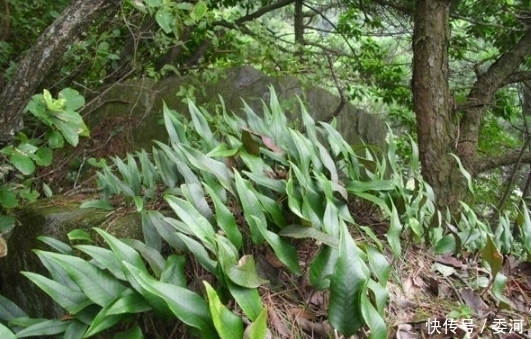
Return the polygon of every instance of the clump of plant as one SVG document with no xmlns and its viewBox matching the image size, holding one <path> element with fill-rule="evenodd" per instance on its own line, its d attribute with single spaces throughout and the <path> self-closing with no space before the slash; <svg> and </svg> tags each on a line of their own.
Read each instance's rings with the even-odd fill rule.
<svg viewBox="0 0 531 339">
<path fill-rule="evenodd" d="M 460 231 L 445 232 L 440 212 L 435 210 L 433 193 L 420 176 L 416 144 L 412 143 L 411 179 L 404 176 L 404 169 L 396 161 L 396 147 L 391 136 L 387 153 L 377 155 L 367 147 L 355 151 L 330 124 L 314 121 L 301 103 L 304 133 L 291 128 L 272 89 L 269 105 L 264 105 L 262 118 L 245 104 L 243 119 L 222 109 L 221 116 L 214 117 L 189 102 L 190 121 L 184 120 L 164 104 L 163 113 L 170 143 L 156 141 L 151 153 L 140 151 L 123 159 L 113 158 L 114 166 L 103 165 L 97 177 L 103 192 L 101 199 L 84 203 L 83 207 L 114 209 L 113 198 L 120 197 L 142 220 L 143 240 L 118 239 L 100 229 L 95 230 L 109 248 L 94 245 L 90 236 L 81 232 L 70 233 L 70 240 L 83 240 L 74 246 L 43 237 L 57 252 L 36 251 L 52 278 L 29 272 L 23 273 L 54 299 L 69 315 L 62 319 L 31 319 L 7 300 L 0 300 L 0 304 L 13 312 L 0 312 L 0 329 L 6 338 L 66 334 L 73 338 L 90 337 L 119 324 L 126 328 L 128 337 L 143 338 L 142 327 L 132 322 L 135 316 L 149 312 L 165 320 L 177 321 L 192 334 L 205 338 L 264 338 L 268 330 L 268 312 L 258 290 L 266 281 L 256 272 L 255 250 L 269 248 L 284 269 L 295 277 L 307 273 L 312 289 L 328 291 L 327 317 L 332 327 L 347 337 L 363 329 L 373 338 L 387 338 L 388 329 L 384 321 L 390 265 L 383 251 L 388 246 L 393 257 L 401 257 L 401 238 L 405 235 L 418 242 L 427 241 L 443 252 L 465 245 L 478 246 L 483 240 L 488 246 L 484 257 L 492 258 L 496 247 L 489 230 L 480 227 L 478 236 L 463 242 L 473 215 L 466 214 L 469 224 L 460 224 Z M 386 245 L 369 226 L 357 222 L 355 206 L 361 206 L 360 201 L 375 206 L 376 215 L 389 220 Z M 306 266 L 301 268 L 296 239 L 313 239 L 317 247 Z M 185 270 L 192 262 L 204 273 L 193 278 Z M 360 241 L 353 238 L 352 232 L 365 235 Z M 192 288 L 194 282 L 199 282 L 200 288 Z M 489 259 L 496 272 L 497 263 Z"/>
</svg>

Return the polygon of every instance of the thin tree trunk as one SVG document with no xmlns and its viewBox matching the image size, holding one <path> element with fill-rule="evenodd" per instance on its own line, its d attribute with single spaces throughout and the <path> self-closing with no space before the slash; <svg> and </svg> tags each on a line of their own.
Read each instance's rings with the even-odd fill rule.
<svg viewBox="0 0 531 339">
<path fill-rule="evenodd" d="M 0 95 L 0 106 L 2 110 L 0 114 L 0 146 L 8 144 L 13 140 L 15 134 L 23 127 L 22 120 L 22 113 L 27 103 L 41 82 L 51 69 L 56 61 L 60 59 L 69 46 L 78 38 L 80 34 L 104 12 L 105 16 L 112 16 L 120 8 L 121 0 L 94 0 L 90 1 L 80 0 L 74 0 L 63 12 L 61 16 L 43 32 L 32 48 L 20 62 L 12 80 L 6 86 Z"/>
</svg>

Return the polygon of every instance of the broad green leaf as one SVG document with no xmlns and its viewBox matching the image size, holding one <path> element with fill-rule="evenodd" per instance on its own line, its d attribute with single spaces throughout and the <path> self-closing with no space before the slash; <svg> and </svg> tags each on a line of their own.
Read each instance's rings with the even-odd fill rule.
<svg viewBox="0 0 531 339">
<path fill-rule="evenodd" d="M 217 262 L 215 260 L 211 259 L 208 253 L 203 245 L 197 241 L 181 233 L 177 233 L 177 235 L 193 255 L 194 258 L 209 272 L 214 274 L 216 271 Z"/>
<path fill-rule="evenodd" d="M 58 98 L 62 98 L 65 99 L 65 108 L 66 110 L 75 111 L 79 109 L 85 105 L 85 101 L 83 96 L 77 91 L 71 88 L 65 88 L 59 92 L 58 97 Z"/>
<path fill-rule="evenodd" d="M 118 279 L 121 280 L 126 280 L 126 279 L 119 261 L 116 255 L 112 251 L 105 248 L 99 246 L 87 245 L 76 245 L 75 248 L 87 254 L 93 258 L 101 267 L 106 269 Z"/>
<path fill-rule="evenodd" d="M 244 338 L 255 339 L 265 339 L 267 335 L 267 308 L 264 308 L 257 318 L 246 328 Z"/>
<path fill-rule="evenodd" d="M 219 335 L 222 339 L 243 338 L 243 322 L 240 316 L 238 316 L 231 311 L 224 305 L 221 302 L 216 292 L 208 282 L 203 281 L 204 286 L 205 286 L 208 298 L 208 302 L 210 311 L 214 325 Z"/>
<path fill-rule="evenodd" d="M 96 199 L 98 200 L 96 200 L 86 201 L 80 205 L 80 208 L 95 208 L 110 211 L 114 210 L 115 208 L 109 201 Z"/>
<path fill-rule="evenodd" d="M 116 314 L 108 315 L 107 312 L 112 304 L 109 304 L 102 308 L 99 313 L 95 316 L 85 334 L 84 337 L 89 337 L 101 332 L 117 324 L 125 319 L 130 315 L 126 314 Z"/>
<path fill-rule="evenodd" d="M 197 183 L 187 183 L 180 186 L 182 195 L 185 197 L 187 201 L 193 205 L 198 212 L 210 222 L 213 223 L 215 220 L 214 214 L 211 209 L 209 203 L 206 199 L 201 183 Z"/>
<path fill-rule="evenodd" d="M 231 157 L 238 153 L 240 151 L 236 148 L 233 148 L 229 149 L 225 143 L 220 143 L 206 154 L 209 157 L 214 158 L 218 157 L 227 158 Z"/>
<path fill-rule="evenodd" d="M 263 284 L 269 282 L 261 278 L 257 275 L 254 259 L 251 255 L 245 255 L 239 260 L 237 264 L 229 268 L 227 272 L 228 277 L 231 281 L 240 286 L 247 288 L 256 288 Z"/>
<path fill-rule="evenodd" d="M 227 238 L 237 249 L 241 249 L 242 245 L 242 235 L 239 229 L 233 214 L 220 198 L 209 185 L 204 184 L 204 188 L 208 193 L 214 205 L 216 211 L 215 216 L 217 225 L 224 231 Z"/>
<path fill-rule="evenodd" d="M 72 252 L 72 248 L 68 245 L 54 238 L 46 236 L 38 236 L 37 239 L 42 242 L 61 253 L 66 254 L 71 254 Z"/>
<path fill-rule="evenodd" d="M 57 303 L 71 314 L 77 314 L 79 311 L 92 303 L 92 301 L 86 297 L 84 293 L 71 289 L 55 281 L 38 274 L 30 272 L 20 272 L 46 293 Z"/>
<path fill-rule="evenodd" d="M 203 1 L 199 1 L 194 7 L 191 13 L 190 14 L 191 19 L 195 21 L 197 21 L 204 17 L 207 12 L 208 8 L 205 2 Z"/>
<path fill-rule="evenodd" d="M 175 149 L 181 152 L 183 155 L 191 165 L 199 170 L 215 175 L 216 177 L 226 190 L 227 189 L 229 192 L 233 192 L 232 184 L 233 180 L 233 175 L 225 163 L 216 160 L 208 157 L 199 151 L 195 149 L 190 146 L 183 144 L 178 145 L 174 144 Z"/>
<path fill-rule="evenodd" d="M 258 228 L 261 227 L 267 227 L 267 223 L 265 215 L 262 209 L 262 206 L 256 195 L 254 190 L 248 181 L 245 181 L 237 171 L 235 171 L 235 184 L 239 199 L 242 206 L 245 218 L 250 228 L 251 238 L 256 245 L 262 244 L 264 240 L 262 233 Z M 259 222 L 254 221 L 255 217 Z"/>
<path fill-rule="evenodd" d="M 10 230 L 15 226 L 16 219 L 14 216 L 10 215 L 0 215 L 0 233 L 8 232 Z M 1 196 L 0 198 L 0 206 L 1 204 Z M 2 194 L 0 188 L 0 195 Z"/>
<path fill-rule="evenodd" d="M 504 274 L 498 273 L 494 278 L 494 280 L 492 284 L 492 292 L 495 297 L 505 305 L 500 305 L 503 307 L 511 304 L 511 302 L 505 297 L 504 293 L 508 279 Z"/>
<path fill-rule="evenodd" d="M 49 147 L 53 149 L 62 148 L 64 147 L 64 139 L 60 132 L 58 131 L 50 131 L 46 134 L 46 138 L 48 142 Z"/>
<path fill-rule="evenodd" d="M 337 249 L 339 245 L 338 239 L 328 234 L 319 231 L 315 228 L 310 226 L 306 226 L 297 224 L 292 224 L 282 229 L 279 233 L 279 235 L 298 239 L 308 238 L 312 238 L 322 243 Z"/>
<path fill-rule="evenodd" d="M 197 107 L 192 100 L 188 99 L 188 106 L 190 114 L 195 130 L 206 144 L 209 150 L 213 149 L 217 146 L 218 142 L 214 137 L 206 120 L 204 115 Z M 206 12 L 206 5 L 201 1 L 197 3 L 192 14 L 195 13 L 197 8 L 204 6 Z"/>
<path fill-rule="evenodd" d="M 71 145 L 75 147 L 76 147 L 79 141 L 79 137 L 78 132 L 72 125 L 66 122 L 62 121 L 58 119 L 54 119 L 54 123 L 66 141 Z"/>
<path fill-rule="evenodd" d="M 69 325 L 71 321 L 51 320 L 44 320 L 44 321 L 37 323 L 22 330 L 17 333 L 17 338 L 22 338 L 36 336 L 47 336 L 62 333 L 66 330 Z"/>
<path fill-rule="evenodd" d="M 257 289 L 251 289 L 239 286 L 227 280 L 227 286 L 231 294 L 234 298 L 236 302 L 242 310 L 247 317 L 252 321 L 258 318 L 264 308 L 259 294 Z"/>
<path fill-rule="evenodd" d="M 166 221 L 164 216 L 160 212 L 156 211 L 148 211 L 147 214 L 151 220 L 151 224 L 157 231 L 162 238 L 172 247 L 180 251 L 182 251 L 186 249 L 185 245 L 179 237 L 175 234 L 175 228 Z"/>
<path fill-rule="evenodd" d="M 19 153 L 14 153 L 9 156 L 10 163 L 11 162 L 15 168 L 25 175 L 29 175 L 35 172 L 35 164 L 31 158 L 27 155 Z"/>
<path fill-rule="evenodd" d="M 152 309 L 152 308 L 138 292 L 131 289 L 126 289 L 106 311 L 106 315 L 123 314 L 130 314 L 141 313 L 146 312 Z"/>
<path fill-rule="evenodd" d="M 390 265 L 388 261 L 384 255 L 380 251 L 370 244 L 363 245 L 369 262 L 369 267 L 373 273 L 377 278 L 379 283 L 383 286 L 387 286 L 387 282 L 389 277 L 390 269 Z"/>
<path fill-rule="evenodd" d="M 15 318 L 23 317 L 27 317 L 27 314 L 18 306 L 13 302 L 5 297 L 1 295 L 0 296 L 0 318 L 4 321 L 10 321 Z"/>
<path fill-rule="evenodd" d="M 360 303 L 361 309 L 361 313 L 365 321 L 370 329 L 370 339 L 375 339 L 388 338 L 387 326 L 382 315 L 375 308 L 370 301 L 365 293 L 362 293 Z"/>
<path fill-rule="evenodd" d="M 330 278 L 334 272 L 334 268 L 336 264 L 338 256 L 338 250 L 332 248 L 328 246 L 323 246 L 319 251 L 312 261 L 310 268 L 310 280 L 314 288 L 320 290 L 328 288 L 330 284 Z"/>
<path fill-rule="evenodd" d="M 260 148 L 259 143 L 255 140 L 253 138 L 251 133 L 247 130 L 242 130 L 242 143 L 248 153 L 257 156 L 261 155 L 260 154 Z"/>
<path fill-rule="evenodd" d="M 17 339 L 17 336 L 8 328 L 1 323 L 0 324 L 0 337 L 4 339 Z"/>
<path fill-rule="evenodd" d="M 140 327 L 138 324 L 134 324 L 129 330 L 122 332 L 116 333 L 113 337 L 113 339 L 144 339 L 144 336 Z"/>
<path fill-rule="evenodd" d="M 68 239 L 72 242 L 72 241 L 77 240 L 85 241 L 89 242 L 93 242 L 93 241 L 90 235 L 87 231 L 80 229 L 75 229 L 67 234 Z"/>
<path fill-rule="evenodd" d="M 196 236 L 205 244 L 214 244 L 215 234 L 214 228 L 206 218 L 198 212 L 196 208 L 187 201 L 170 195 L 166 195 L 165 199 L 177 215 L 184 223 L 188 225 L 194 234 Z"/>
<path fill-rule="evenodd" d="M 115 297 L 124 291 L 125 287 L 117 281 L 115 277 L 106 272 L 99 269 L 87 262 L 79 258 L 67 255 L 36 250 L 35 252 L 56 262 L 66 271 L 68 275 L 83 291 L 93 302 L 103 307 L 113 301 Z"/>
<path fill-rule="evenodd" d="M 176 112 L 174 110 L 170 110 L 167 106 L 163 100 L 163 115 L 166 129 L 170 138 L 170 141 L 174 143 L 187 143 L 185 127 L 179 120 L 176 116 Z"/>
<path fill-rule="evenodd" d="M 52 163 L 53 157 L 52 151 L 50 148 L 46 147 L 41 147 L 36 151 L 35 156 L 36 156 L 35 161 L 39 166 L 48 166 Z"/>
<path fill-rule="evenodd" d="M 5 186 L 0 186 L 0 205 L 6 209 L 10 209 L 14 208 L 18 206 L 18 202 L 16 194 L 14 193 Z M 9 220 L 7 219 L 2 220 L 7 224 Z M 5 216 L 4 218 L 9 218 L 9 216 Z"/>
<path fill-rule="evenodd" d="M 366 292 L 368 280 L 370 275 L 363 259 L 364 254 L 356 245 L 349 233 L 347 227 L 343 223 L 341 232 L 339 252 L 339 256 L 335 266 L 334 273 L 331 277 L 330 288 L 330 294 L 328 314 L 328 318 L 332 326 L 345 336 L 350 336 L 357 332 L 365 322 L 361 314 L 361 310 L 362 294 Z"/>
<path fill-rule="evenodd" d="M 215 338 L 217 335 L 211 319 L 207 303 L 197 294 L 185 288 L 160 282 L 155 280 L 141 270 L 126 262 L 122 262 L 131 274 L 133 279 L 147 291 L 162 298 L 168 305 L 177 318 L 186 324 L 200 330 L 202 338 Z"/>
<path fill-rule="evenodd" d="M 292 273 L 296 275 L 300 275 L 301 274 L 298 257 L 298 254 L 296 250 L 293 246 L 286 242 L 275 233 L 267 230 L 265 225 L 260 225 L 256 227 L 261 233 L 264 238 L 271 247 L 278 258 L 290 271 Z M 254 216 L 251 216 L 255 223 L 259 225 L 260 220 Z"/>
<path fill-rule="evenodd" d="M 400 237 L 402 230 L 402 224 L 396 208 L 393 202 L 392 207 L 392 211 L 390 224 L 389 228 L 387 232 L 387 238 L 389 245 L 392 249 L 393 253 L 396 257 L 401 257 L 401 241 Z"/>
<path fill-rule="evenodd" d="M 452 235 L 448 234 L 435 243 L 434 250 L 436 254 L 440 255 L 452 253 L 454 252 L 456 248 L 456 244 L 455 239 Z"/>
<path fill-rule="evenodd" d="M 119 261 L 125 261 L 146 272 L 147 270 L 141 257 L 138 252 L 134 250 L 134 249 L 103 230 L 98 228 L 94 228 L 95 231 L 102 236 L 116 256 Z"/>
<path fill-rule="evenodd" d="M 86 324 L 82 322 L 77 319 L 73 319 L 67 328 L 64 333 L 63 339 L 82 339 L 85 333 L 89 326 L 89 325 Z"/>
<path fill-rule="evenodd" d="M 171 254 L 167 259 L 163 270 L 160 279 L 161 282 L 172 284 L 183 287 L 187 287 L 186 272 L 186 257 L 183 255 Z"/>
<path fill-rule="evenodd" d="M 123 241 L 125 244 L 130 246 L 140 253 L 143 258 L 147 261 L 153 273 L 156 277 L 160 277 L 165 265 L 165 260 L 161 254 L 160 251 L 148 246 L 144 243 L 136 239 L 124 239 Z"/>
<path fill-rule="evenodd" d="M 162 8 L 156 11 L 155 17 L 156 21 L 166 34 L 168 34 L 172 32 L 173 22 L 173 17 L 171 13 L 165 8 Z"/>
<path fill-rule="evenodd" d="M 286 179 L 276 179 L 270 178 L 262 174 L 253 173 L 246 171 L 242 171 L 249 179 L 257 184 L 270 189 L 276 192 L 280 193 L 284 193 L 286 190 Z"/>
<path fill-rule="evenodd" d="M 162 241 L 161 236 L 156 228 L 153 224 L 153 219 L 147 211 L 141 211 L 142 230 L 144 239 L 146 245 L 160 252 L 162 247 Z"/>
</svg>

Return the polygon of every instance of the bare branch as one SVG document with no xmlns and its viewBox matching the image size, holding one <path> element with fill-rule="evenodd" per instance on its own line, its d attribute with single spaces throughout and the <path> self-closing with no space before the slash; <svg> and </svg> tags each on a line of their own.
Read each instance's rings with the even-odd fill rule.
<svg viewBox="0 0 531 339">
<path fill-rule="evenodd" d="M 518 162 L 531 164 L 531 152 L 525 152 L 521 154 L 520 152 L 513 152 L 509 153 L 496 156 L 492 156 L 492 155 L 479 158 L 475 161 L 474 174 L 482 173 L 499 167 L 511 165 L 518 163 Z"/>
<path fill-rule="evenodd" d="M 515 83 L 531 80 L 531 71 L 526 71 L 528 72 L 515 72 L 508 76 L 506 80 L 504 81 L 503 86 Z"/>
</svg>

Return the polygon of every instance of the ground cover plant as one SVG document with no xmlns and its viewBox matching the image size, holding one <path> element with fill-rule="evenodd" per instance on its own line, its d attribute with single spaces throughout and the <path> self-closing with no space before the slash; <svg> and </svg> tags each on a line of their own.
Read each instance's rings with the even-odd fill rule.
<svg viewBox="0 0 531 339">
<path fill-rule="evenodd" d="M 527 210 L 504 217 L 495 231 L 464 204 L 461 215 L 454 219 L 435 208 L 433 192 L 420 176 L 416 145 L 411 141 L 413 154 L 406 168 L 398 164 L 393 133 L 386 152 L 365 146 L 355 148 L 344 141 L 332 124 L 315 122 L 301 104 L 303 131 L 290 127 L 273 90 L 262 117 L 245 105 L 245 119 L 225 110 L 222 101 L 216 114 L 198 108 L 189 100 L 189 118 L 164 106 L 163 115 L 170 142 L 156 141 L 151 152 L 142 151 L 99 163 L 98 179 L 102 197 L 83 203 L 82 208 L 121 209 L 140 215 L 144 239 L 118 239 L 100 227 L 91 232 L 80 230 L 69 233 L 69 245 L 51 238 L 40 237 L 53 251 L 34 251 L 50 274 L 22 273 L 49 295 L 65 311 L 61 319 L 34 319 L 6 298 L 0 298 L 0 332 L 4 338 L 39 337 L 45 335 L 67 338 L 81 338 L 105 335 L 117 338 L 169 337 L 234 338 L 311 338 L 358 335 L 371 338 L 402 337 L 429 330 L 430 320 L 454 319 L 465 334 L 461 320 L 479 321 L 487 313 L 530 306 L 507 291 L 521 280 L 506 277 L 516 268 L 503 265 L 503 254 L 516 252 L 525 257 L 530 251 L 531 222 Z M 449 304 L 438 309 L 411 305 L 429 296 L 418 291 L 423 290 Z M 521 230 L 521 247 L 513 238 L 513 227 Z M 457 276 L 468 286 L 463 289 L 450 279 Z M 421 255 L 414 248 L 431 248 Z M 473 276 L 470 267 L 482 270 Z M 404 255 L 417 255 L 414 261 Z M 437 274 L 428 276 L 430 268 Z M 461 302 L 451 300 L 457 295 Z"/>
</svg>

